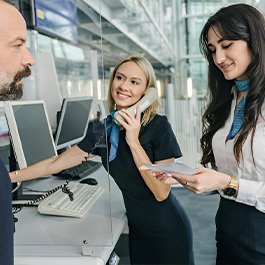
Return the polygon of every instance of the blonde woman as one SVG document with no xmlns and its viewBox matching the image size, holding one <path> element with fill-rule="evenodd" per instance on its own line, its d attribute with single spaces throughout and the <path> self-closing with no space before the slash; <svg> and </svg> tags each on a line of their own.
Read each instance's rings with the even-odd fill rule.
<svg viewBox="0 0 265 265">
<path fill-rule="evenodd" d="M 149 87 L 155 87 L 156 83 L 155 74 L 152 65 L 142 56 L 132 56 L 121 61 L 115 68 L 110 79 L 108 99 L 111 115 L 107 116 L 108 148 L 96 148 L 93 153 L 101 156 L 103 165 L 114 179 L 122 192 L 126 208 L 129 227 L 129 245 L 131 264 L 186 264 L 193 264 L 192 234 L 190 222 L 184 210 L 170 190 L 170 186 L 159 181 L 151 176 L 149 172 L 139 172 L 138 167 L 144 163 L 160 163 L 171 162 L 176 158 L 181 156 L 181 151 L 166 117 L 155 114 L 160 102 L 156 101 L 141 114 L 138 109 L 136 116 L 132 115 L 127 109 L 141 99 Z M 89 134 L 82 142 L 68 150 L 56 158 L 48 159 L 16 173 L 20 180 L 28 177 L 33 178 L 42 175 L 54 173 L 82 162 L 88 157 L 94 142 Z M 112 119 L 116 110 L 120 113 L 117 119 L 119 126 Z M 115 133 L 116 142 L 111 135 Z M 11 177 L 15 180 L 15 176 L 11 172 Z"/>
</svg>

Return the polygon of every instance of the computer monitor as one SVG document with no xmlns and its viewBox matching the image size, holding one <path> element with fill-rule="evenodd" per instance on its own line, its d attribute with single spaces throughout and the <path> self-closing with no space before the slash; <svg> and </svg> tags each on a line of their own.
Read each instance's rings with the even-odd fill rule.
<svg viewBox="0 0 265 265">
<path fill-rule="evenodd" d="M 57 150 L 56 150 L 45 106 L 44 101 L 40 100 L 33 101 L 9 101 L 5 102 L 5 113 L 7 120 L 12 142 L 16 157 L 16 159 L 20 169 L 24 168 L 44 159 L 52 157 L 57 155 Z"/>
<path fill-rule="evenodd" d="M 89 116 L 93 100 L 93 97 L 74 97 L 70 98 L 65 98 L 63 101 L 58 124 L 55 137 L 55 142 L 57 150 L 71 146 L 71 145 L 79 143 L 84 137 L 86 133 L 89 119 Z"/>
</svg>

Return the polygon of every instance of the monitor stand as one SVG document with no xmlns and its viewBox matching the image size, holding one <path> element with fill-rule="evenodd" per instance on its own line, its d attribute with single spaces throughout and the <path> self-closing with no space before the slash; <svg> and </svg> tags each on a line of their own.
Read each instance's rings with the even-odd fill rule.
<svg viewBox="0 0 265 265">
<path fill-rule="evenodd" d="M 36 194 L 30 193 L 30 192 L 25 194 L 23 191 L 23 187 L 24 183 L 22 182 L 16 191 L 13 192 L 12 195 L 13 204 L 19 204 L 24 203 L 38 199 L 42 194 Z M 14 171 L 18 169 L 18 165 L 16 160 L 13 148 L 12 143 L 10 143 L 10 154 L 8 158 L 9 160 L 9 168 L 10 172 Z M 12 183 L 12 188 L 13 190 L 17 188 L 17 183 Z"/>
</svg>

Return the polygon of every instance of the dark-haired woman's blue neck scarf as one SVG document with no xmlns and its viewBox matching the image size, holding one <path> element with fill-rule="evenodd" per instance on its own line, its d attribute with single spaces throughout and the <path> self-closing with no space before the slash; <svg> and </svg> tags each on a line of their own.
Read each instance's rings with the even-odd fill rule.
<svg viewBox="0 0 265 265">
<path fill-rule="evenodd" d="M 244 109 L 246 97 L 248 95 L 246 95 L 242 97 L 242 98 L 239 102 L 236 108 L 233 122 L 227 139 L 230 140 L 234 138 L 238 133 L 240 131 L 244 124 Z M 235 80 L 236 90 L 239 92 L 248 91 L 249 89 L 249 80 L 242 80 L 244 81 L 239 80 Z"/>
</svg>

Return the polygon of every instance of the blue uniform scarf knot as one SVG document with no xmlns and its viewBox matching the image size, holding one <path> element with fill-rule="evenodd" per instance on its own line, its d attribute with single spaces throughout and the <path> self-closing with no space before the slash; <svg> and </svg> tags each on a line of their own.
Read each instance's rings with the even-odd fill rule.
<svg viewBox="0 0 265 265">
<path fill-rule="evenodd" d="M 228 140 L 230 140 L 234 138 L 238 133 L 240 131 L 244 124 L 244 109 L 246 97 L 248 95 L 246 95 L 242 97 L 242 98 L 239 102 L 236 108 L 234 118 L 230 131 L 228 135 Z M 249 90 L 249 80 L 242 80 L 244 81 L 239 80 L 235 80 L 235 82 L 236 88 L 238 92 L 247 91 Z"/>
<path fill-rule="evenodd" d="M 109 162 L 110 162 L 116 158 L 116 156 L 118 148 L 119 141 L 120 129 L 118 125 L 114 122 L 114 115 L 116 111 L 117 110 L 114 110 L 107 116 L 106 121 L 107 134 L 111 147 L 110 145 L 109 158 Z"/>
</svg>

